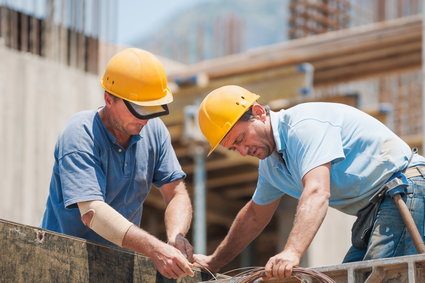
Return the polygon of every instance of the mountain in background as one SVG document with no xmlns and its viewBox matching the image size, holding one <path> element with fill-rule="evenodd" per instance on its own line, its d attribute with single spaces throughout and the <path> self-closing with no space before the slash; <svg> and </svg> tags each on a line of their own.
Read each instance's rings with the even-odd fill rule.
<svg viewBox="0 0 425 283">
<path fill-rule="evenodd" d="M 210 2 L 203 2 L 186 11 L 176 14 L 150 34 L 134 42 L 134 46 L 146 49 L 159 55 L 164 56 L 183 63 L 192 63 L 208 59 L 245 51 L 252 48 L 277 43 L 287 40 L 288 18 L 288 8 L 289 0 L 231 0 L 218 0 Z"/>
</svg>

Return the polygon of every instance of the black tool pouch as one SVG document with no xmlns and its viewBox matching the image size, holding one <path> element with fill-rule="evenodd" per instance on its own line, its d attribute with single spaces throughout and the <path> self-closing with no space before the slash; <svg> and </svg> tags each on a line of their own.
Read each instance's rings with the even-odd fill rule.
<svg viewBox="0 0 425 283">
<path fill-rule="evenodd" d="M 359 249 L 365 249 L 367 248 L 370 236 L 376 216 L 381 202 L 379 201 L 377 202 L 371 202 L 365 207 L 358 211 L 357 218 L 352 227 L 352 235 L 351 240 L 353 246 Z"/>
<path fill-rule="evenodd" d="M 392 176 L 397 176 L 382 186 L 369 200 L 369 204 L 365 207 L 358 211 L 357 218 L 352 227 L 352 235 L 351 240 L 353 246 L 359 249 L 366 249 L 368 245 L 369 240 L 374 223 L 381 203 L 385 195 L 385 193 L 399 187 L 403 187 L 407 185 L 407 180 L 403 181 L 399 172 Z"/>
</svg>

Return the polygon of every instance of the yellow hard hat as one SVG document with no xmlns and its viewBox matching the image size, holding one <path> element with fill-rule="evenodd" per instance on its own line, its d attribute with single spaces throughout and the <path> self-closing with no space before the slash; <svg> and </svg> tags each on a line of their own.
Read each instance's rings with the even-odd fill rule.
<svg viewBox="0 0 425 283">
<path fill-rule="evenodd" d="M 140 106 L 155 106 L 167 104 L 173 101 L 173 97 L 171 92 L 167 86 L 166 74 L 164 68 L 159 60 L 154 55 L 147 51 L 135 48 L 127 48 L 113 56 L 108 63 L 104 75 L 101 80 L 101 85 L 108 93 Z"/>
<path fill-rule="evenodd" d="M 231 129 L 245 112 L 261 97 L 239 86 L 231 85 L 227 85 L 214 90 L 207 95 L 201 103 L 198 115 L 200 129 L 212 147 L 208 155 L 212 153 Z"/>
</svg>

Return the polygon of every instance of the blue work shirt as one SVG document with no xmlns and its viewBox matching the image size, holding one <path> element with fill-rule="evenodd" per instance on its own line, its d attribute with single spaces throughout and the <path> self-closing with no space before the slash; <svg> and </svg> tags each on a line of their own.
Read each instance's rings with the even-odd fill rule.
<svg viewBox="0 0 425 283">
<path fill-rule="evenodd" d="M 78 113 L 69 120 L 64 130 L 59 137 L 55 149 L 54 155 L 55 161 L 50 186 L 50 190 L 41 227 L 50 230 L 87 239 L 95 242 L 113 245 L 82 223 L 77 203 L 85 201 L 99 200 L 104 201 L 137 226 L 140 225 L 144 201 L 149 193 L 152 183 L 157 187 L 185 177 L 171 144 L 170 136 L 164 124 L 159 118 L 151 119 L 142 129 L 139 134 L 131 137 L 131 141 L 126 149 L 119 145 L 116 140 L 106 129 L 97 111 L 92 110 Z"/>
<path fill-rule="evenodd" d="M 270 113 L 271 124 L 277 151 L 260 162 L 259 169 L 259 177 L 253 199 L 255 203 L 262 205 L 268 204 L 285 194 L 299 199 L 303 191 L 302 179 L 306 173 L 318 166 L 331 162 L 330 177 L 330 198 L 329 205 L 343 212 L 353 215 L 367 204 L 368 200 L 374 192 L 390 178 L 393 173 L 403 170 L 407 165 L 412 152 L 409 146 L 382 123 L 371 116 L 355 108 L 346 105 L 335 103 L 318 103 L 303 103 L 287 110 Z M 415 154 L 410 165 L 425 164 L 425 157 Z"/>
</svg>

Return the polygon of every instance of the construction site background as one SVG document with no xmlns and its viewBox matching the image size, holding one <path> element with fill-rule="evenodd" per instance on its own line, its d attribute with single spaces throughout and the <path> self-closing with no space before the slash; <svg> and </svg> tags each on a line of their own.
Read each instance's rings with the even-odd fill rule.
<svg viewBox="0 0 425 283">
<path fill-rule="evenodd" d="M 193 196 L 194 158 L 180 138 L 183 134 L 183 107 L 199 100 L 214 86 L 230 82 L 249 86 L 263 96 L 261 103 L 269 103 L 273 109 L 290 106 L 305 101 L 333 101 L 347 103 L 370 113 L 384 122 L 411 145 L 422 148 L 423 138 L 422 94 L 423 88 L 422 55 L 422 1 L 324 1 L 288 1 L 289 21 L 287 36 L 295 40 L 247 51 L 235 35 L 244 33 L 222 27 L 218 42 L 227 43 L 222 38 L 231 38 L 239 48 L 230 48 L 218 58 L 187 65 L 170 60 L 180 58 L 171 54 L 170 59 L 162 58 L 175 94 L 171 115 L 164 120 L 169 128 L 178 157 L 188 175 L 187 184 Z M 0 218 L 34 226 L 39 225 L 47 196 L 53 160 L 53 150 L 56 139 L 68 118 L 77 111 L 97 108 L 103 104 L 99 78 L 108 59 L 123 47 L 113 44 L 116 21 L 114 14 L 115 1 L 83 1 L 49 0 L 36 3 L 26 11 L 18 10 L 8 1 L 0 1 L 0 92 L 0 130 L 3 134 L 0 144 L 1 163 L 0 172 Z M 221 150 L 206 161 L 207 181 L 207 250 L 211 253 L 224 236 L 237 212 L 253 193 L 257 176 L 255 160 L 238 158 Z M 303 260 L 303 266 L 320 266 L 339 263 L 349 245 L 350 230 L 353 218 L 330 209 L 322 227 Z M 229 265 L 228 269 L 240 266 L 264 265 L 267 259 L 282 247 L 291 226 L 296 202 L 286 197 L 268 228 L 244 253 Z M 143 227 L 165 240 L 162 222 L 163 203 L 158 195 L 152 194 L 145 204 Z M 189 79 L 201 73 L 209 77 L 208 84 L 191 83 Z M 310 64 L 314 70 L 300 72 L 294 67 L 303 63 Z M 305 89 L 304 94 L 286 89 Z M 387 23 L 373 24 L 386 20 L 393 20 Z M 305 79 L 312 74 L 311 82 Z M 188 46 L 185 53 L 194 48 Z M 315 46 L 330 47 L 322 49 Z"/>
</svg>

